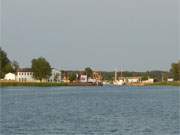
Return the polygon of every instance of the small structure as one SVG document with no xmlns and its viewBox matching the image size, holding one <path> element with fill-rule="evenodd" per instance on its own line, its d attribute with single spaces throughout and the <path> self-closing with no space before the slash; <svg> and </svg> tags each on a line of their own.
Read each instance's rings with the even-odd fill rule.
<svg viewBox="0 0 180 135">
<path fill-rule="evenodd" d="M 141 77 L 126 77 L 126 83 L 140 83 L 141 81 Z"/>
<path fill-rule="evenodd" d="M 97 80 L 92 78 L 88 78 L 88 82 L 91 83 L 96 83 L 97 81 Z"/>
<path fill-rule="evenodd" d="M 12 73 L 9 73 L 5 74 L 4 80 L 8 80 L 15 81 L 16 79 L 16 75 Z"/>
<path fill-rule="evenodd" d="M 36 81 L 33 77 L 33 73 L 31 69 L 32 68 L 21 68 L 23 69 L 18 69 L 17 71 L 16 80 L 20 82 L 31 82 Z"/>
<path fill-rule="evenodd" d="M 49 79 L 47 80 L 50 82 L 61 82 L 62 81 L 61 76 L 61 71 L 60 71 L 57 69 L 53 68 L 51 72 L 51 75 Z"/>
<path fill-rule="evenodd" d="M 70 81 L 69 78 L 69 75 L 68 75 L 70 71 L 63 71 L 61 72 L 62 82 L 67 83 L 71 82 Z"/>
<path fill-rule="evenodd" d="M 93 74 L 93 78 L 96 82 L 97 83 L 102 83 L 102 78 L 103 80 L 101 73 L 102 72 L 94 71 Z"/>
<path fill-rule="evenodd" d="M 169 78 L 168 77 L 167 82 L 173 82 L 175 80 L 173 78 Z"/>
<path fill-rule="evenodd" d="M 88 78 L 87 75 L 80 75 L 80 81 L 81 83 L 85 83 L 88 82 Z"/>
</svg>

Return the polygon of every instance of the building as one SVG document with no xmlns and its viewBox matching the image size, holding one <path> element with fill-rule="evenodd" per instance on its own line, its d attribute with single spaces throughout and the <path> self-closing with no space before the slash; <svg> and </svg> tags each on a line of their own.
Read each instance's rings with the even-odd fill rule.
<svg viewBox="0 0 180 135">
<path fill-rule="evenodd" d="M 169 82 L 173 82 L 175 80 L 172 78 L 168 78 L 167 81 Z"/>
<path fill-rule="evenodd" d="M 88 78 L 88 82 L 91 83 L 96 83 L 97 81 L 97 80 L 92 78 Z"/>
<path fill-rule="evenodd" d="M 12 73 L 9 73 L 5 74 L 4 80 L 10 80 L 15 81 L 16 79 L 16 75 Z"/>
<path fill-rule="evenodd" d="M 21 68 L 23 69 L 18 69 L 17 72 L 16 77 L 16 81 L 23 82 L 32 82 L 36 81 L 33 77 L 33 73 L 31 69 L 29 68 Z"/>
<path fill-rule="evenodd" d="M 61 76 L 61 71 L 60 71 L 57 69 L 53 68 L 52 71 L 50 78 L 47 80 L 50 82 L 61 82 L 62 81 Z"/>
<path fill-rule="evenodd" d="M 137 83 L 141 82 L 141 77 L 128 77 L 127 80 L 128 83 Z"/>
<path fill-rule="evenodd" d="M 61 74 L 62 82 L 67 83 L 71 82 L 69 80 L 69 75 L 68 77 L 69 71 L 62 71 Z"/>
<path fill-rule="evenodd" d="M 102 73 L 97 71 L 95 72 L 94 70 L 93 75 L 93 79 L 97 81 L 95 82 L 102 82 L 102 78 L 103 79 L 101 74 Z"/>
<path fill-rule="evenodd" d="M 81 83 L 85 83 L 88 82 L 88 78 L 87 75 L 80 75 L 80 81 Z"/>
<path fill-rule="evenodd" d="M 126 83 L 141 83 L 141 77 L 125 77 L 125 79 L 124 79 Z"/>
</svg>

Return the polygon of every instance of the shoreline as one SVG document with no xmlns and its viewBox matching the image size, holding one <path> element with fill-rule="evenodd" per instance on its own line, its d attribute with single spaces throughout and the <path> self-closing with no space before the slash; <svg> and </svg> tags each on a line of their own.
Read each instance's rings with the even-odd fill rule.
<svg viewBox="0 0 180 135">
<path fill-rule="evenodd" d="M 173 86 L 180 87 L 180 81 L 176 81 L 178 82 L 158 82 L 150 84 L 146 84 L 143 86 Z"/>
<path fill-rule="evenodd" d="M 18 86 L 27 87 L 64 87 L 68 86 L 73 87 L 80 86 L 84 87 L 103 86 L 102 84 L 97 85 L 99 84 L 87 83 L 78 83 L 80 82 L 72 83 L 67 83 L 59 82 L 61 83 L 51 82 L 16 82 L 12 81 L 8 82 L 10 81 L 3 82 L 5 81 L 0 81 L 0 87 L 20 87 Z M 136 86 L 140 87 L 157 86 L 173 86 L 178 87 L 180 86 L 180 82 L 179 81 L 177 82 L 157 82 L 150 84 L 141 84 L 143 83 L 137 84 L 130 84 L 125 86 L 133 87 Z"/>
<path fill-rule="evenodd" d="M 75 86 L 73 87 L 78 86 L 84 86 L 82 87 L 91 86 L 102 86 L 100 85 L 89 83 L 62 83 L 64 82 L 57 83 L 53 82 L 55 83 L 49 82 L 0 82 L 0 87 L 12 87 L 10 86 L 15 87 L 20 87 L 18 86 L 28 87 L 54 87 L 69 86 L 73 86 L 71 87 Z"/>
</svg>

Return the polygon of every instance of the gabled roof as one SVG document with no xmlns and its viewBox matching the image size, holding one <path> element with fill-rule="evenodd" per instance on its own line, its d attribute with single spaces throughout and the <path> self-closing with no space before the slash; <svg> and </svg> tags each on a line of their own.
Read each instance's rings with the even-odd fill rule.
<svg viewBox="0 0 180 135">
<path fill-rule="evenodd" d="M 32 72 L 32 69 L 30 68 L 20 68 L 22 69 L 18 69 L 17 72 Z"/>
<path fill-rule="evenodd" d="M 6 74 L 4 75 L 15 75 L 15 74 L 10 72 Z"/>
</svg>

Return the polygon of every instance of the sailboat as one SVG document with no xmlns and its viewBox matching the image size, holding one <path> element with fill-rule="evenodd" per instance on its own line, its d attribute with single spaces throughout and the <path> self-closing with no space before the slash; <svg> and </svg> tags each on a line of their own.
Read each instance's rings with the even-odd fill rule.
<svg viewBox="0 0 180 135">
<path fill-rule="evenodd" d="M 115 81 L 114 79 L 113 84 L 117 86 L 121 86 L 125 84 L 124 80 L 122 79 L 117 79 L 117 71 L 115 71 Z M 122 76 L 122 71 L 121 73 L 121 78 Z"/>
</svg>

